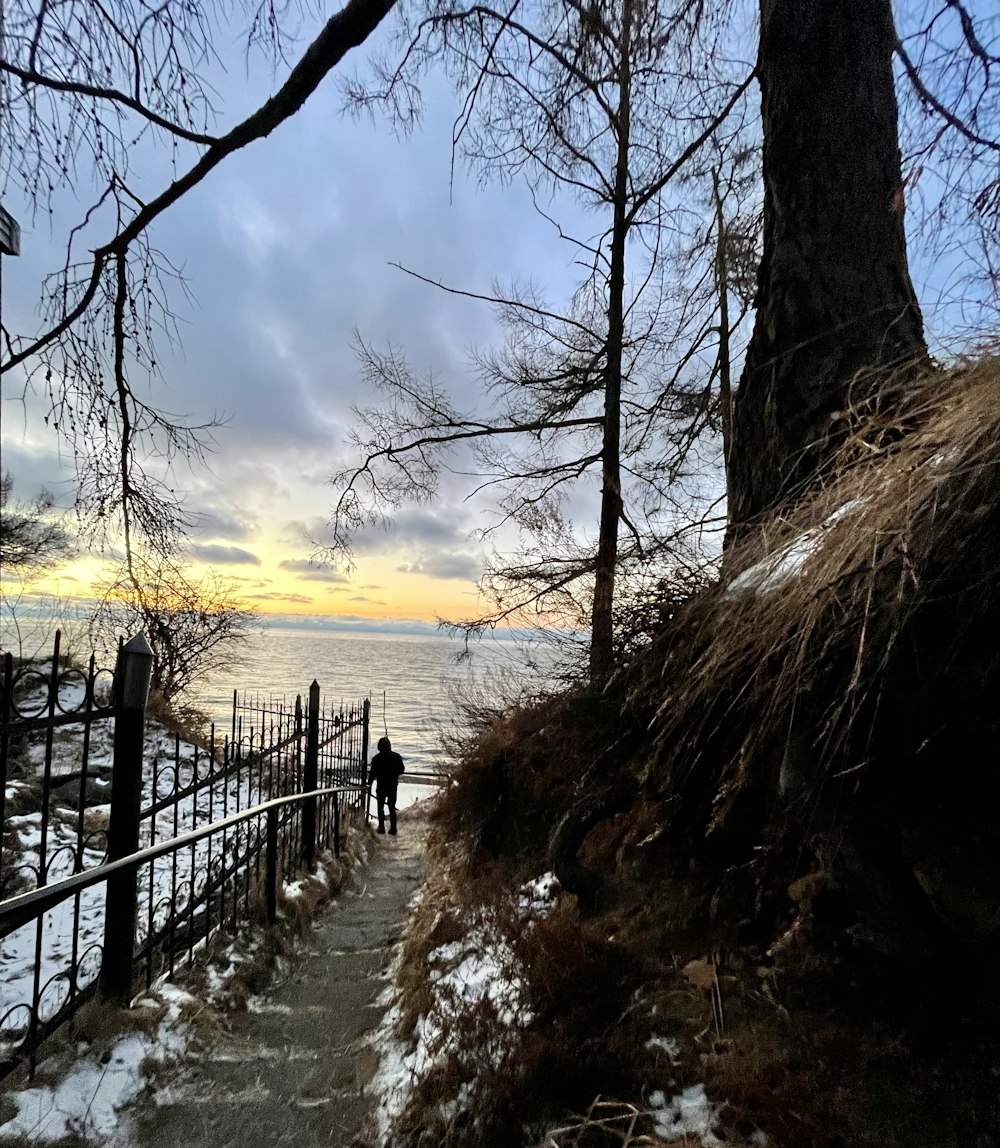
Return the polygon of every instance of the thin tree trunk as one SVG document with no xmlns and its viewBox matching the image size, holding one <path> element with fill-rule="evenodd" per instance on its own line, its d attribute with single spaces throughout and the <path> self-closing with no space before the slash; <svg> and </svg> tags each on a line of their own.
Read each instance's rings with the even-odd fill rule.
<svg viewBox="0 0 1000 1148">
<path fill-rule="evenodd" d="M 601 688 L 613 671 L 613 612 L 619 524 L 623 508 L 620 477 L 621 403 L 624 332 L 625 252 L 628 227 L 627 214 L 629 183 L 632 1 L 625 0 L 623 5 L 615 183 L 608 291 L 608 327 L 604 384 L 604 428 L 602 450 L 602 494 L 592 613 L 592 631 L 590 655 L 590 679 L 592 687 Z"/>
<path fill-rule="evenodd" d="M 922 320 L 908 270 L 903 222 L 903 198 L 892 60 L 894 33 L 890 0 L 761 0 L 761 33 L 758 74 L 761 89 L 764 142 L 764 248 L 758 279 L 756 323 L 735 402 L 730 521 L 737 528 L 769 509 L 816 473 L 847 424 L 849 408 L 872 398 L 891 370 L 926 359 Z"/>
<path fill-rule="evenodd" d="M 719 304 L 719 350 L 717 360 L 719 380 L 720 406 L 723 446 L 724 469 L 728 488 L 731 456 L 733 444 L 733 409 L 731 379 L 731 331 L 729 311 L 729 277 L 727 251 L 727 233 L 718 170 L 712 171 L 714 205 L 716 212 L 717 239 L 715 269 Z"/>
</svg>

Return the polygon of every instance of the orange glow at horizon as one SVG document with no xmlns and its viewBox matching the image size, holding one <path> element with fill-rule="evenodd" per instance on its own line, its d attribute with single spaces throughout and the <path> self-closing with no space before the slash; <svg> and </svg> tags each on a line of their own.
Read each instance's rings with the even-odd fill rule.
<svg viewBox="0 0 1000 1148">
<path fill-rule="evenodd" d="M 441 617 L 462 618 L 474 615 L 480 606 L 477 585 L 468 579 L 443 579 L 399 571 L 397 559 L 363 557 L 349 576 L 318 568 L 299 570 L 281 569 L 281 551 L 278 558 L 261 556 L 259 564 L 215 565 L 194 560 L 182 564 L 183 572 L 195 580 L 212 569 L 223 581 L 231 581 L 238 596 L 265 615 L 276 614 L 307 616 L 349 616 L 375 620 L 384 619 L 433 621 Z M 28 594 L 71 600 L 91 599 L 98 595 L 100 585 L 112 576 L 117 566 L 109 560 L 88 556 L 76 559 L 32 582 L 27 589 Z"/>
</svg>

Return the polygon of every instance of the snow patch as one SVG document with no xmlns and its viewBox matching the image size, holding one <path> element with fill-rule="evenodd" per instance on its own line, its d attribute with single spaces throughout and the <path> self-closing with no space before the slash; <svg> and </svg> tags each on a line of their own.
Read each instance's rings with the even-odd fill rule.
<svg viewBox="0 0 1000 1148">
<path fill-rule="evenodd" d="M 474 1069 L 477 1061 L 500 1065 L 518 1047 L 520 1030 L 533 1019 L 527 1003 L 526 979 L 515 952 L 493 922 L 481 917 L 474 919 L 462 939 L 439 946 L 428 955 L 428 981 L 432 995 L 431 1009 L 420 1015 L 407 1039 L 396 1034 L 403 1013 L 390 986 L 378 1001 L 388 1008 L 371 1041 L 381 1061 L 369 1087 L 378 1100 L 379 1143 L 389 1143 L 393 1123 L 406 1108 L 417 1084 L 436 1066 L 454 1057 Z M 517 894 L 514 911 L 526 928 L 552 911 L 560 889 L 554 874 L 547 873 L 522 885 Z M 439 1112 L 445 1122 L 475 1107 L 476 1078 L 462 1082 L 457 1096 L 442 1101 Z M 468 1048 L 461 1021 L 475 1010 L 482 1010 L 492 1017 L 488 1038 Z M 387 977 L 393 986 L 400 968 L 401 948 L 397 951 Z M 419 895 L 410 904 L 419 903 Z"/>
<path fill-rule="evenodd" d="M 121 1109 L 135 1099 L 148 1084 L 147 1066 L 177 1060 L 186 1048 L 187 1029 L 177 1026 L 179 1010 L 174 1002 L 154 1036 L 132 1032 L 122 1036 L 100 1060 L 86 1052 L 76 1054 L 76 1059 L 57 1083 L 37 1085 L 7 1095 L 17 1109 L 16 1115 L 0 1126 L 0 1138 L 9 1139 L 20 1136 L 34 1144 L 46 1144 L 74 1135 L 87 1144 L 105 1145 L 119 1126 Z M 39 1068 L 43 1074 L 48 1066 L 44 1062 Z"/>
<path fill-rule="evenodd" d="M 555 906 L 561 887 L 553 871 L 546 873 L 522 885 L 519 891 L 518 902 L 519 915 L 523 918 L 531 917 L 540 918 L 547 916 Z"/>
<path fill-rule="evenodd" d="M 699 1137 L 702 1148 L 715 1148 L 725 1143 L 711 1130 L 716 1117 L 716 1109 L 708 1099 L 703 1084 L 696 1084 L 669 1098 L 660 1090 L 654 1091 L 648 1099 L 655 1116 L 655 1133 L 663 1139 L 670 1141 L 691 1135 Z"/>
<path fill-rule="evenodd" d="M 649 1049 L 659 1049 L 667 1053 L 671 1060 L 676 1062 L 680 1054 L 680 1050 L 677 1042 L 673 1038 L 661 1036 L 653 1036 L 646 1043 L 645 1047 Z"/>
<path fill-rule="evenodd" d="M 831 513 L 818 527 L 807 530 L 780 549 L 741 573 L 725 589 L 725 598 L 734 597 L 744 593 L 765 594 L 778 589 L 792 579 L 800 575 L 808 559 L 823 546 L 823 534 L 843 519 L 855 513 L 870 501 L 868 496 L 850 499 Z"/>
</svg>

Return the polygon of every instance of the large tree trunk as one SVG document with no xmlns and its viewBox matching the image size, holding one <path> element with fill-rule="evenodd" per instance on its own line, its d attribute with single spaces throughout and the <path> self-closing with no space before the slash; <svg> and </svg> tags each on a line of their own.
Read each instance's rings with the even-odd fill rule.
<svg viewBox="0 0 1000 1148">
<path fill-rule="evenodd" d="M 736 529 L 770 508 L 815 473 L 846 426 L 848 407 L 871 398 L 891 369 L 926 358 L 922 321 L 908 270 L 903 222 L 903 198 L 892 58 L 895 37 L 889 0 L 761 0 L 761 32 L 758 73 L 762 96 L 764 200 L 764 248 L 758 279 L 756 323 L 735 403 L 734 446 L 729 477 L 731 522 Z"/>
</svg>

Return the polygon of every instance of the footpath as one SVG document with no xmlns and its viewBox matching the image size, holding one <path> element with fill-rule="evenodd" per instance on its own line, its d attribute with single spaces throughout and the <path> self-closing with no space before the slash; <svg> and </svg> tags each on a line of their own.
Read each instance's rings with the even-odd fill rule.
<svg viewBox="0 0 1000 1148">
<path fill-rule="evenodd" d="M 354 872 L 347 886 L 313 924 L 296 956 L 290 976 L 251 1010 L 234 1016 L 230 1030 L 208 1038 L 177 1076 L 148 1095 L 134 1118 L 129 1139 L 135 1148 L 252 1148 L 257 1145 L 338 1148 L 370 1144 L 374 1102 L 364 1091 L 377 1065 L 374 1053 L 366 1047 L 365 1036 L 379 1022 L 383 1009 L 376 1002 L 386 985 L 383 975 L 407 919 L 407 906 L 422 878 L 425 826 L 422 817 L 401 817 L 400 837 L 378 837 L 366 864 Z"/>
</svg>

